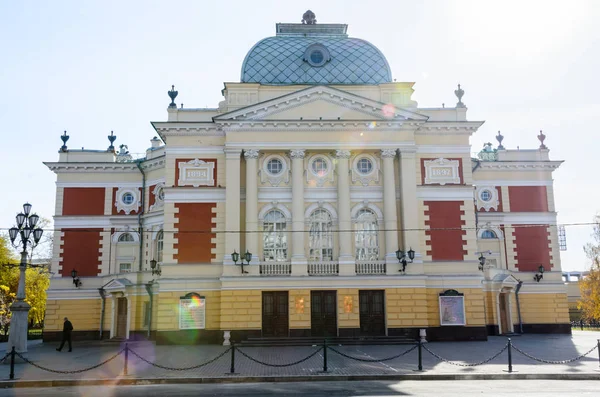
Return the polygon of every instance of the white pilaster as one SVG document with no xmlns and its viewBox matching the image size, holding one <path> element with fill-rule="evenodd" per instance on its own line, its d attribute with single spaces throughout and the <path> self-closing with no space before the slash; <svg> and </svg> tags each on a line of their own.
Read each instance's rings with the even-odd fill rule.
<svg viewBox="0 0 600 397">
<path fill-rule="evenodd" d="M 251 264 L 256 266 L 247 266 L 247 272 L 259 274 L 258 268 L 259 259 L 258 252 L 258 219 L 258 182 L 257 177 L 258 169 L 257 167 L 259 151 L 254 149 L 246 149 L 244 153 L 246 164 L 246 228 L 245 245 L 247 250 L 253 254 Z"/>
<path fill-rule="evenodd" d="M 399 165 L 400 169 L 401 205 L 402 215 L 403 243 L 401 248 L 406 251 L 412 248 L 415 252 L 415 258 L 414 263 L 409 263 L 406 270 L 406 274 L 423 274 L 424 272 L 421 256 L 422 256 L 422 248 L 419 242 L 419 210 L 416 192 L 417 186 L 416 173 L 416 148 L 403 148 L 400 152 L 400 158 Z"/>
<path fill-rule="evenodd" d="M 225 149 L 226 165 L 226 200 L 225 207 L 226 211 L 225 218 L 225 228 L 226 232 L 225 243 L 225 252 L 223 262 L 224 265 L 223 270 L 223 275 L 237 275 L 240 271 L 235 267 L 230 254 L 235 251 L 239 252 L 241 248 L 240 243 L 240 171 L 241 149 Z"/>
<path fill-rule="evenodd" d="M 381 149 L 383 180 L 383 196 L 384 218 L 384 227 L 385 245 L 383 249 L 385 256 L 387 272 L 395 274 L 398 272 L 398 261 L 395 254 L 398 244 L 398 228 L 396 204 L 396 193 L 394 171 L 394 159 L 396 155 L 396 150 L 392 149 Z"/>
<path fill-rule="evenodd" d="M 290 156 L 292 160 L 292 251 L 291 259 L 292 269 L 292 275 L 307 275 L 307 260 L 305 254 L 305 240 L 304 236 L 305 232 L 304 207 L 304 182 L 303 178 L 304 170 L 304 162 L 305 150 L 300 149 L 290 151 Z"/>
<path fill-rule="evenodd" d="M 349 165 L 349 159 L 352 153 L 348 150 L 336 150 L 338 177 L 338 209 L 339 231 L 339 272 L 340 276 L 348 276 L 355 275 L 355 261 L 352 249 L 351 236 L 352 238 L 352 227 L 350 207 Z"/>
</svg>

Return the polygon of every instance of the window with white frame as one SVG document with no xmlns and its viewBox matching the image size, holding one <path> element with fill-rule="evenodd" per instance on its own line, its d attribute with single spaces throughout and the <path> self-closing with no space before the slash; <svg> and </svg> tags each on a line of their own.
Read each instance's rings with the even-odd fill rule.
<svg viewBox="0 0 600 397">
<path fill-rule="evenodd" d="M 123 233 L 119 236 L 118 241 L 119 242 L 134 242 L 134 240 L 133 236 L 129 233 Z"/>
<path fill-rule="evenodd" d="M 310 251 L 309 254 L 309 259 L 315 261 L 329 261 L 333 260 L 333 243 L 332 222 L 330 214 L 326 210 L 318 209 L 311 214 L 310 219 L 309 244 Z"/>
<path fill-rule="evenodd" d="M 378 227 L 377 216 L 372 210 L 364 208 L 359 211 L 356 218 L 355 229 L 355 240 L 356 260 L 379 260 Z"/>
<path fill-rule="evenodd" d="M 287 243 L 286 218 L 282 212 L 274 209 L 270 211 L 265 215 L 263 223 L 263 251 L 264 261 L 287 261 Z"/>
<path fill-rule="evenodd" d="M 484 230 L 481 235 L 481 239 L 496 239 L 498 238 L 495 232 L 491 230 L 487 229 L 489 230 Z"/>
<path fill-rule="evenodd" d="M 131 272 L 131 263 L 120 263 L 119 266 L 119 272 L 122 273 L 126 273 Z"/>
<path fill-rule="evenodd" d="M 162 230 L 161 230 L 157 233 L 156 240 L 156 254 L 155 259 L 157 262 L 162 263 L 163 259 L 163 252 L 164 242 L 163 237 L 164 239 L 164 234 Z"/>
</svg>

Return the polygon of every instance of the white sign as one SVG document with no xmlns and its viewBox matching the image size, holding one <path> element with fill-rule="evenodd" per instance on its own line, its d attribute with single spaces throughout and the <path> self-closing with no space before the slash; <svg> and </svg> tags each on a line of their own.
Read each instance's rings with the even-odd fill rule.
<svg viewBox="0 0 600 397">
<path fill-rule="evenodd" d="M 460 184 L 459 165 L 459 160 L 451 160 L 443 158 L 439 158 L 434 160 L 425 160 L 424 163 L 425 173 L 424 184 L 438 184 L 442 185 L 449 184 Z"/>
<path fill-rule="evenodd" d="M 180 299 L 179 328 L 180 329 L 205 329 L 205 314 L 206 310 L 205 305 L 205 299 L 195 297 L 188 299 Z"/>
<path fill-rule="evenodd" d="M 440 316 L 440 326 L 462 326 L 466 325 L 464 301 L 464 296 L 439 296 Z"/>
<path fill-rule="evenodd" d="M 214 179 L 214 174 L 215 162 L 211 161 L 205 161 L 197 159 L 194 159 L 188 162 L 181 162 L 178 164 L 179 170 L 179 175 L 178 186 L 191 186 L 195 187 L 204 186 L 214 186 L 215 182 Z"/>
</svg>

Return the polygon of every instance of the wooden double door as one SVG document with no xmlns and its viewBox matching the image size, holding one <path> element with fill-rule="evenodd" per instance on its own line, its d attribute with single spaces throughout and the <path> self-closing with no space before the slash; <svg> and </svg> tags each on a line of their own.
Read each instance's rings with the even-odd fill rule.
<svg viewBox="0 0 600 397">
<path fill-rule="evenodd" d="M 385 336 L 386 332 L 385 321 L 384 292 L 383 290 L 360 290 L 359 293 L 360 319 L 360 336 Z"/>
<path fill-rule="evenodd" d="M 128 305 L 127 298 L 123 297 L 117 299 L 117 306 L 116 321 L 115 338 L 127 338 L 127 329 L 128 309 Z"/>
<path fill-rule="evenodd" d="M 263 291 L 262 296 L 262 333 L 263 337 L 289 337 L 289 297 L 287 291 Z"/>
<path fill-rule="evenodd" d="M 311 291 L 311 336 L 316 337 L 333 337 L 337 336 L 337 291 Z"/>
</svg>

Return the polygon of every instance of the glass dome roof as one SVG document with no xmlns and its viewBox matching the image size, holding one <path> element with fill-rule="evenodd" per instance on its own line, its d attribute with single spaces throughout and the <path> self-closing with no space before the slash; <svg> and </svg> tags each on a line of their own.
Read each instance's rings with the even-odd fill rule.
<svg viewBox="0 0 600 397">
<path fill-rule="evenodd" d="M 278 36 L 266 38 L 260 41 L 248 52 L 242 65 L 241 82 L 272 85 L 311 84 L 366 84 L 373 85 L 392 82 L 391 72 L 386 59 L 379 49 L 370 43 L 360 39 L 347 37 L 345 30 L 346 25 L 315 25 L 277 24 Z M 326 27 L 331 31 L 339 26 L 343 27 L 343 34 L 324 32 Z M 326 63 L 322 60 L 321 56 L 326 56 Z M 312 54 L 312 51 L 322 52 Z M 320 31 L 313 31 L 318 27 Z"/>
</svg>

